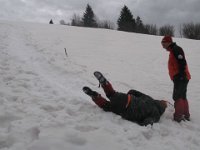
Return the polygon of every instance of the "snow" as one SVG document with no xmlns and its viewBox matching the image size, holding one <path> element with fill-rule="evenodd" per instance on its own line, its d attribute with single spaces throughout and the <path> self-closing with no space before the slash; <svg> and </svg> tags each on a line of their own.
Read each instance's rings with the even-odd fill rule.
<svg viewBox="0 0 200 150">
<path fill-rule="evenodd" d="M 64 150 L 68 149 L 73 150 L 100 150 L 104 149 L 115 150 L 142 150 L 146 149 L 151 150 L 199 150 L 200 144 L 200 106 L 199 95 L 200 83 L 199 72 L 200 64 L 199 41 L 175 38 L 174 41 L 184 49 L 192 77 L 188 86 L 188 98 L 190 106 L 191 117 L 191 121 L 177 123 L 173 121 L 173 107 L 169 106 L 159 122 L 151 126 L 143 127 L 131 122 L 124 120 L 119 116 L 112 113 L 105 112 L 100 109 L 93 103 L 89 97 L 82 92 L 82 87 L 86 85 L 99 92 L 105 97 L 102 89 L 98 88 L 98 83 L 92 73 L 97 70 L 102 72 L 112 83 L 115 89 L 122 92 L 126 92 L 130 89 L 134 89 L 139 90 L 157 99 L 164 99 L 174 103 L 171 97 L 173 85 L 168 75 L 167 67 L 168 53 L 161 46 L 160 42 L 163 37 L 99 29 L 82 28 L 66 26 L 0 21 L 0 134 L 0 150 Z M 65 55 L 64 47 L 66 48 L 68 56 Z"/>
</svg>

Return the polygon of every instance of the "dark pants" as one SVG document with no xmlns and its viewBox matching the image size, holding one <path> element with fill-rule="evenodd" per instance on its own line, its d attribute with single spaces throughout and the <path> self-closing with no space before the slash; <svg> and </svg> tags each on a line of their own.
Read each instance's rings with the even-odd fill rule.
<svg viewBox="0 0 200 150">
<path fill-rule="evenodd" d="M 187 87 L 189 80 L 185 79 L 181 80 L 182 79 L 174 79 L 173 81 L 174 85 L 173 94 L 173 98 L 175 101 L 181 98 L 183 99 L 187 99 Z"/>
<path fill-rule="evenodd" d="M 94 102 L 101 108 L 106 111 L 111 111 L 117 114 L 121 114 L 124 110 L 126 107 L 126 106 L 128 99 L 128 95 L 124 93 L 117 92 L 113 89 L 112 85 L 108 82 L 106 84 L 102 85 L 102 87 L 107 97 L 110 101 L 108 101 L 103 97 L 100 95 L 97 97 L 93 97 Z"/>
<path fill-rule="evenodd" d="M 174 83 L 173 98 L 175 102 L 174 104 L 175 110 L 174 116 L 174 120 L 180 122 L 182 119 L 184 115 L 185 120 L 186 118 L 188 121 L 190 117 L 189 108 L 189 107 L 187 99 L 187 87 L 189 80 L 185 79 L 182 79 L 182 80 L 178 78 L 175 78 L 173 81 Z"/>
</svg>

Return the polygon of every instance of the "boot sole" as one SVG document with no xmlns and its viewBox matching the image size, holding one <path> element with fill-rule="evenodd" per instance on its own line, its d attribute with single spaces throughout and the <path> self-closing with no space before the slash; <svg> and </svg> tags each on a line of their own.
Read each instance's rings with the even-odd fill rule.
<svg viewBox="0 0 200 150">
<path fill-rule="evenodd" d="M 105 83 L 106 82 L 106 78 L 103 76 L 101 72 L 96 71 L 95 70 L 94 75 L 99 82 L 101 83 Z"/>
</svg>

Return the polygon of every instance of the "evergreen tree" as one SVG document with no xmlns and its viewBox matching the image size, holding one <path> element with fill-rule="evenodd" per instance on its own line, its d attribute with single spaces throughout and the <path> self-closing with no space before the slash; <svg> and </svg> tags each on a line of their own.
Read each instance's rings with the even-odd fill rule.
<svg viewBox="0 0 200 150">
<path fill-rule="evenodd" d="M 84 14 L 83 13 L 82 23 L 83 21 L 83 26 L 86 27 L 97 27 L 97 23 L 95 17 L 95 15 L 90 5 L 88 3 L 86 9 L 86 10 Z"/>
<path fill-rule="evenodd" d="M 126 6 L 124 6 L 121 11 L 120 16 L 117 22 L 118 26 L 118 30 L 123 31 L 133 32 L 135 28 L 135 19 L 134 19 L 132 14 L 128 7 Z"/>
</svg>

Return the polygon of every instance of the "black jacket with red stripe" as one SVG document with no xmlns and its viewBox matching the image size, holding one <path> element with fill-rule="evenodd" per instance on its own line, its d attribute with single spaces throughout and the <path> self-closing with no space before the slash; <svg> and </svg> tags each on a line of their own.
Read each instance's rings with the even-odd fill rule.
<svg viewBox="0 0 200 150">
<path fill-rule="evenodd" d="M 191 78 L 191 77 L 188 67 L 185 56 L 183 49 L 177 45 L 175 44 L 177 43 L 173 43 L 166 49 L 170 52 L 169 54 L 168 67 L 169 75 L 171 79 L 172 80 L 173 80 L 175 76 L 180 75 L 185 75 L 185 76 L 189 81 Z"/>
<path fill-rule="evenodd" d="M 160 117 L 164 112 L 165 111 L 165 107 L 162 106 L 159 100 L 155 100 L 149 96 L 138 91 L 134 90 L 130 90 L 128 93 L 128 94 L 116 92 L 110 99 L 110 103 L 109 103 L 102 108 L 106 111 L 110 111 L 122 116 L 124 118 L 130 121 L 136 122 L 137 123 L 141 125 L 145 125 L 152 124 L 159 121 Z M 129 104 L 127 107 L 128 95 L 129 94 L 131 95 L 131 99 Z"/>
</svg>

